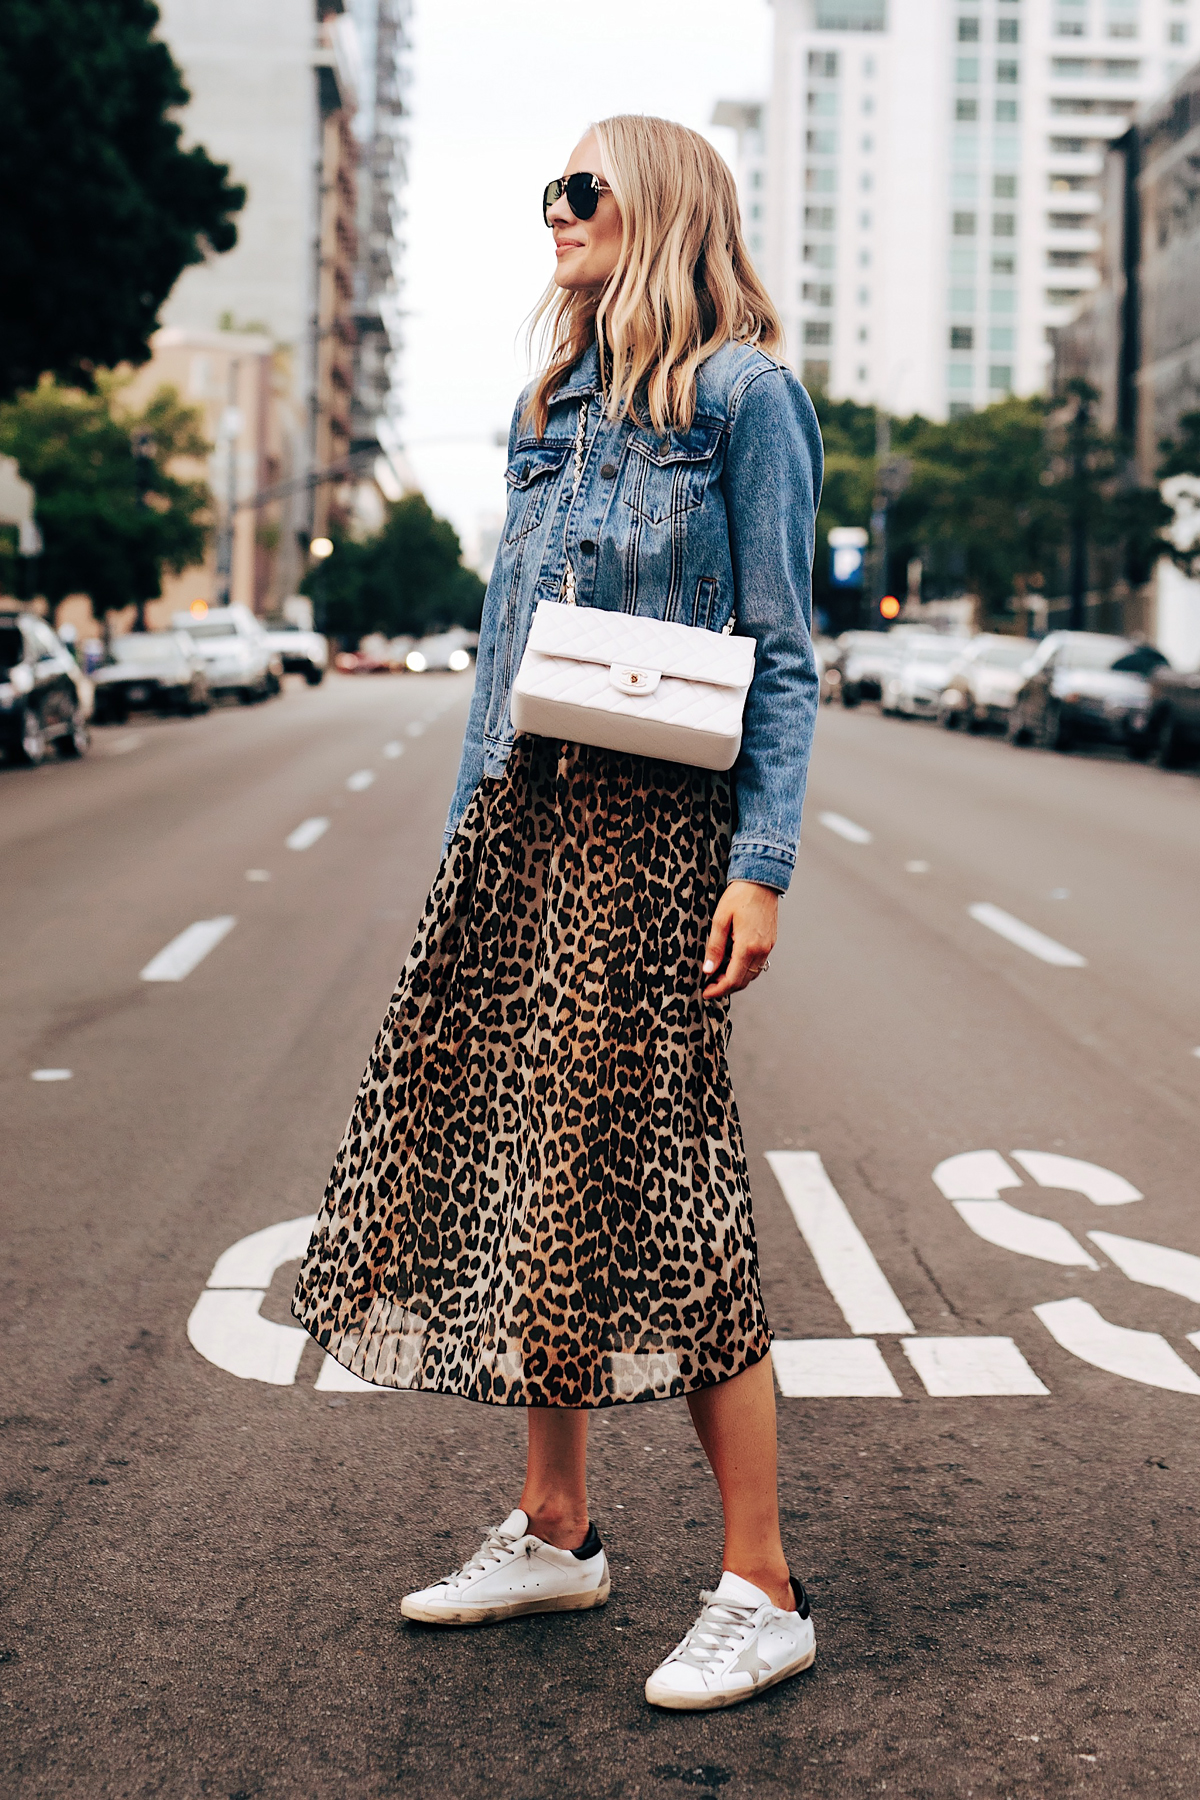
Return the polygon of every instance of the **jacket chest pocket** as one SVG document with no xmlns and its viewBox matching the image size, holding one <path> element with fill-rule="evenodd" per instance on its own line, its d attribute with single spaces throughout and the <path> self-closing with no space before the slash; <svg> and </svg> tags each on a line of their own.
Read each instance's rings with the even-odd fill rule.
<svg viewBox="0 0 1200 1800">
<path fill-rule="evenodd" d="M 715 469 L 720 430 L 714 427 L 698 425 L 685 432 L 673 432 L 661 438 L 649 432 L 639 432 L 630 440 L 623 496 L 625 504 L 644 521 L 658 525 L 679 517 L 700 505 Z"/>
<path fill-rule="evenodd" d="M 550 441 L 517 451 L 506 473 L 509 493 L 505 530 L 505 541 L 512 543 L 535 529 L 543 517 L 549 500 L 557 485 L 556 479 L 563 467 L 572 446 L 564 441 Z"/>
</svg>

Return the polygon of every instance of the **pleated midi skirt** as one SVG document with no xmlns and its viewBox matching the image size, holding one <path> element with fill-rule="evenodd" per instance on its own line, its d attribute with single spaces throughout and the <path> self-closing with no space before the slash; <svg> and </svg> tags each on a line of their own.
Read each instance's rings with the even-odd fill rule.
<svg viewBox="0 0 1200 1800">
<path fill-rule="evenodd" d="M 527 736 L 518 739 L 504 775 L 480 783 L 437 876 L 354 1104 L 297 1286 L 293 1312 L 325 1350 L 368 1383 L 440 1391 L 495 1404 L 586 1408 L 686 1394 L 734 1376 L 766 1355 L 770 1340 L 761 1295 L 744 1149 L 727 1067 L 728 1003 L 701 1000 L 703 947 L 726 877 L 732 827 L 729 777 L 650 759 Z"/>
</svg>

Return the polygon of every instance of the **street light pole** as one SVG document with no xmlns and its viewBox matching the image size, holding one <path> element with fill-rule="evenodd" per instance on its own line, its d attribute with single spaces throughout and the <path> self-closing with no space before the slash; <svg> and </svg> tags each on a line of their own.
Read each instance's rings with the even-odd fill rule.
<svg viewBox="0 0 1200 1800">
<path fill-rule="evenodd" d="M 227 444 L 226 479 L 226 498 L 222 525 L 217 544 L 215 598 L 218 606 L 227 606 L 231 603 L 235 520 L 237 508 L 237 467 L 236 448 L 242 425 L 242 418 L 236 404 L 238 376 L 241 358 L 233 357 L 229 363 L 227 401 L 218 431 Z"/>
<path fill-rule="evenodd" d="M 1087 625 L 1088 555 L 1088 514 L 1086 484 L 1087 474 L 1087 438 L 1090 421 L 1090 399 L 1082 390 L 1078 392 L 1075 414 L 1071 426 L 1070 586 L 1069 629 L 1083 632 Z"/>
</svg>

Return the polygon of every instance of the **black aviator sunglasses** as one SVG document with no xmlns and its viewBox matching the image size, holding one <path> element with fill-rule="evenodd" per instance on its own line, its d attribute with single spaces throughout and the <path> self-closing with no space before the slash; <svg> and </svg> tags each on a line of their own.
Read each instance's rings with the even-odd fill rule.
<svg viewBox="0 0 1200 1800">
<path fill-rule="evenodd" d="M 591 219 L 595 214 L 601 194 L 612 191 L 597 175 L 586 172 L 576 172 L 565 178 L 555 178 L 548 183 L 543 193 L 543 214 L 545 225 L 550 226 L 549 209 L 565 194 L 570 210 L 576 219 L 584 221 Z"/>
</svg>

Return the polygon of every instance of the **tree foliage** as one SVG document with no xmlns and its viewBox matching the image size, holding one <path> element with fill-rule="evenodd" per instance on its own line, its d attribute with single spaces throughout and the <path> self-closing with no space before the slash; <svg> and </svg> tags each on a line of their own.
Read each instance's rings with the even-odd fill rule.
<svg viewBox="0 0 1200 1800">
<path fill-rule="evenodd" d="M 890 422 L 891 454 L 906 464 L 907 481 L 889 507 L 887 588 L 903 595 L 910 561 L 920 559 L 924 598 L 974 592 L 994 619 L 1008 612 L 1012 598 L 1033 588 L 1053 597 L 1067 593 L 1072 525 L 1081 520 L 1089 548 L 1093 587 L 1110 591 L 1119 584 L 1145 582 L 1162 545 L 1159 534 L 1168 514 L 1155 487 L 1140 487 L 1132 477 L 1127 446 L 1097 430 L 1090 420 L 1094 397 L 1074 390 L 1057 401 L 1013 397 L 944 424 L 918 416 Z M 826 536 L 833 525 L 869 526 L 878 479 L 874 409 L 814 396 L 826 446 L 826 482 L 819 519 L 814 596 L 837 630 L 857 615 L 858 599 L 831 588 Z M 1200 451 L 1199 414 L 1192 434 Z"/>
<path fill-rule="evenodd" d="M 351 648 L 367 633 L 422 636 L 455 625 L 478 629 L 485 589 L 477 574 L 462 565 L 460 540 L 448 522 L 434 515 L 423 496 L 410 493 L 389 507 L 386 520 L 378 535 L 361 542 L 334 536 L 335 552 L 307 576 L 303 590 L 313 598 L 316 625 Z"/>
<path fill-rule="evenodd" d="M 16 457 L 21 473 L 35 488 L 35 516 L 45 544 L 37 566 L 37 584 L 53 612 L 70 593 L 87 593 L 97 616 L 160 596 L 163 570 L 178 573 L 202 559 L 207 537 L 208 488 L 203 480 L 185 480 L 170 471 L 177 458 L 201 459 L 209 453 L 197 411 L 182 404 L 174 388 L 160 387 L 140 413 L 121 409 L 121 380 L 102 374 L 91 392 L 62 387 L 46 376 L 35 389 L 0 407 L 0 453 Z M 12 567 L 3 572 L 13 582 Z"/>
<path fill-rule="evenodd" d="M 181 148 L 179 125 L 169 116 L 190 97 L 166 45 L 151 36 L 160 16 L 152 0 L 0 0 L 0 267 L 0 399 L 34 385 L 44 371 L 87 386 L 96 367 L 145 362 L 159 309 L 183 268 L 236 242 L 234 218 L 246 194 L 201 147 Z"/>
</svg>

